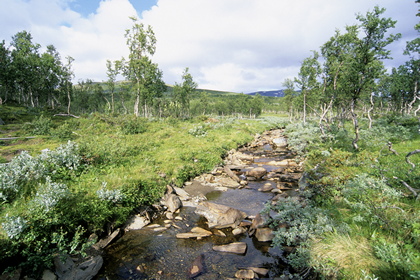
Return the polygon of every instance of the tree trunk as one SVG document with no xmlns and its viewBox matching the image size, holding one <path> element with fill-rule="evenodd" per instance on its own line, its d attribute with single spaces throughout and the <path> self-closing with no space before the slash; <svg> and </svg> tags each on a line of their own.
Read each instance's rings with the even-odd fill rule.
<svg viewBox="0 0 420 280">
<path fill-rule="evenodd" d="M 67 114 L 70 114 L 71 100 L 70 91 L 67 87 L 67 93 L 68 103 L 67 110 Z"/>
<path fill-rule="evenodd" d="M 137 93 L 136 99 L 134 105 L 134 113 L 136 117 L 139 117 L 139 107 L 140 97 Z"/>
<path fill-rule="evenodd" d="M 304 103 L 303 106 L 304 104 L 303 109 L 303 123 L 305 126 L 306 122 L 306 90 L 305 93 L 303 95 L 303 101 Z"/>
<path fill-rule="evenodd" d="M 328 107 L 325 103 L 322 105 L 321 106 L 322 113 L 320 117 L 319 123 L 319 127 L 323 136 L 325 136 L 325 132 L 324 128 L 322 124 L 323 121 L 327 122 L 327 120 L 325 118 L 326 115 L 330 109 L 332 105 L 334 99 L 332 97 L 328 105 Z"/>
<path fill-rule="evenodd" d="M 357 143 L 359 140 L 359 126 L 358 122 L 357 115 L 355 112 L 355 102 L 354 98 L 351 102 L 351 113 L 353 121 L 355 137 L 352 142 L 352 145 L 355 150 L 359 150 L 357 149 L 359 148 Z"/>
<path fill-rule="evenodd" d="M 371 93 L 370 98 L 370 102 L 371 106 L 368 110 L 367 113 L 369 121 L 369 129 L 373 128 L 372 127 L 372 119 L 371 114 L 370 114 L 374 107 L 373 97 L 373 93 Z"/>
</svg>

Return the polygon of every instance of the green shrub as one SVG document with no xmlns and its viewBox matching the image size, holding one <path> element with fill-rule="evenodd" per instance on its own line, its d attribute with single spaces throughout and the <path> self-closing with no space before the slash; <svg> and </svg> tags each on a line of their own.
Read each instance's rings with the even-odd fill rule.
<svg viewBox="0 0 420 280">
<path fill-rule="evenodd" d="M 75 134 L 73 133 L 73 129 L 72 125 L 67 122 L 65 122 L 65 123 L 57 127 L 51 131 L 51 135 L 61 140 L 70 140 L 75 138 Z"/>
<path fill-rule="evenodd" d="M 24 127 L 25 130 L 29 130 L 33 135 L 49 135 L 53 125 L 52 126 L 52 121 L 50 118 L 43 116 L 45 115 L 40 115 L 39 117 L 34 119 L 31 124 L 28 124 L 27 127 Z"/>
<path fill-rule="evenodd" d="M 122 123 L 120 124 L 120 128 L 123 134 L 128 135 L 140 134 L 146 132 L 147 130 L 147 124 L 146 120 L 142 118 L 137 118 L 129 117 L 125 119 L 124 119 Z"/>
</svg>

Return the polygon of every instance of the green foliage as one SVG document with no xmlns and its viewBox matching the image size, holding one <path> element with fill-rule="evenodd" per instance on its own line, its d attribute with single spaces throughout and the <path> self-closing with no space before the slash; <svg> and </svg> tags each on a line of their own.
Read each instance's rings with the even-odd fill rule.
<svg viewBox="0 0 420 280">
<path fill-rule="evenodd" d="M 120 125 L 120 128 L 123 134 L 128 135 L 138 134 L 143 133 L 147 131 L 147 121 L 142 118 L 128 117 L 124 119 Z"/>
<path fill-rule="evenodd" d="M 43 116 L 45 115 L 40 115 L 39 117 L 34 119 L 32 123 L 29 123 L 25 125 L 27 126 L 23 128 L 28 131 L 29 131 L 30 134 L 37 135 L 50 135 L 50 132 L 52 128 L 52 121 L 50 118 Z"/>
<path fill-rule="evenodd" d="M 76 136 L 73 130 L 75 130 L 77 128 L 77 124 L 74 122 L 64 122 L 64 123 L 58 126 L 51 131 L 51 135 L 54 137 L 58 138 L 60 140 L 71 140 L 75 138 Z"/>
<path fill-rule="evenodd" d="M 295 252 L 287 256 L 290 265 L 297 271 L 308 268 L 310 259 L 310 251 L 308 248 L 311 240 L 328 232 L 330 232 L 338 228 L 345 230 L 345 226 L 336 227 L 335 223 L 329 216 L 328 212 L 321 208 L 313 206 L 309 200 L 300 199 L 296 197 L 290 197 L 278 201 L 275 205 L 267 204 L 262 213 L 276 213 L 269 220 L 270 225 L 274 230 L 275 236 L 273 242 L 274 246 L 281 247 L 285 245 L 290 246 L 298 246 Z"/>
</svg>

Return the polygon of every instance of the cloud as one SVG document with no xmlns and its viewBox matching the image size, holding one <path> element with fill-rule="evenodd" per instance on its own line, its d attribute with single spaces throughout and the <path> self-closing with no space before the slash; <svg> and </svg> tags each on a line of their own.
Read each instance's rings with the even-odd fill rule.
<svg viewBox="0 0 420 280">
<path fill-rule="evenodd" d="M 152 10 L 143 12 L 142 17 L 145 22 L 153 26 L 157 37 L 157 51 L 155 59 L 164 70 L 164 77 L 169 82 L 179 80 L 182 71 L 180 66 L 189 67 L 191 72 L 201 87 L 210 87 L 215 89 L 245 92 L 260 90 L 281 88 L 284 79 L 296 76 L 301 61 L 310 54 L 310 50 L 316 50 L 331 37 L 336 29 L 344 30 L 345 26 L 357 23 L 355 13 L 364 14 L 375 6 L 377 1 L 367 0 L 347 0 L 339 1 L 321 0 L 317 1 L 253 0 L 160 0 Z M 396 16 L 404 21 L 399 31 L 406 31 L 408 26 L 414 26 L 416 19 L 412 9 L 415 4 L 409 5 L 400 2 L 396 6 L 392 0 L 386 0 L 379 3 L 390 9 L 385 16 Z M 397 47 L 401 53 L 401 43 Z"/>
<path fill-rule="evenodd" d="M 11 36 L 22 30 L 27 30 L 33 35 L 34 41 L 45 47 L 49 44 L 53 44 L 63 57 L 71 56 L 75 59 L 74 64 L 76 80 L 89 78 L 99 81 L 106 80 L 106 72 L 105 61 L 119 59 L 128 55 L 124 34 L 126 29 L 131 27 L 132 23 L 129 17 L 138 14 L 143 23 L 152 25 L 157 38 L 157 51 L 153 59 L 163 71 L 165 82 L 171 84 L 180 82 L 183 70 L 188 67 L 196 82 L 203 88 L 242 92 L 282 88 L 283 80 L 296 76 L 303 59 L 311 54 L 311 50 L 316 50 L 331 37 L 336 29 L 344 30 L 345 26 L 357 23 L 355 13 L 364 14 L 378 4 L 387 9 L 385 16 L 398 20 L 397 27 L 392 33 L 401 32 L 408 41 L 419 36 L 413 28 L 418 21 L 415 14 L 418 7 L 414 0 L 399 1 L 391 0 L 342 0 L 338 1 L 326 0 L 186 0 L 158 0 L 155 6 L 142 12 L 135 10 L 129 0 L 96 0 L 98 4 L 97 9 L 83 15 L 71 9 L 71 0 L 0 0 L 0 38 L 9 41 Z M 402 40 L 392 45 L 394 59 L 386 65 L 397 66 L 403 63 L 407 58 L 402 55 L 406 40 Z"/>
<path fill-rule="evenodd" d="M 76 75 L 76 79 L 91 79 L 99 81 L 106 79 L 106 59 L 115 60 L 127 55 L 127 49 L 124 36 L 126 29 L 131 27 L 130 16 L 137 16 L 137 12 L 128 0 L 110 0 L 100 1 L 96 12 L 84 17 L 69 8 L 68 1 L 58 0 L 34 0 L 30 1 L 14 0 L 1 0 L 3 4 L 8 5 L 8 11 L 0 12 L 0 24 L 10 27 L 8 34 L 2 33 L 2 38 L 10 40 L 11 36 L 24 29 L 32 33 L 34 43 L 39 43 L 44 47 L 52 43 L 64 58 L 68 56 L 74 57 L 73 69 Z"/>
</svg>

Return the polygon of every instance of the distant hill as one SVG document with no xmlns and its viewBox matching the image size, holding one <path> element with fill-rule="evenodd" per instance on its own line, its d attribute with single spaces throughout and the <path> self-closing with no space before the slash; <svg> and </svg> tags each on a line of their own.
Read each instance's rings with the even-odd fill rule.
<svg viewBox="0 0 420 280">
<path fill-rule="evenodd" d="M 285 95 L 283 90 L 272 90 L 270 91 L 259 91 L 255 92 L 247 93 L 249 95 L 253 95 L 260 94 L 261 96 L 276 97 L 284 97 L 284 95 Z"/>
</svg>

